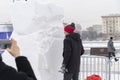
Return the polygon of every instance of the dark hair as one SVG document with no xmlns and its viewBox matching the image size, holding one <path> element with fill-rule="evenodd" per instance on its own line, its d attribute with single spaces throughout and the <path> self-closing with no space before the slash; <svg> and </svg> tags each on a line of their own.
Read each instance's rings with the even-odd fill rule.
<svg viewBox="0 0 120 80">
<path fill-rule="evenodd" d="M 110 39 L 113 39 L 113 37 L 110 37 Z"/>
</svg>

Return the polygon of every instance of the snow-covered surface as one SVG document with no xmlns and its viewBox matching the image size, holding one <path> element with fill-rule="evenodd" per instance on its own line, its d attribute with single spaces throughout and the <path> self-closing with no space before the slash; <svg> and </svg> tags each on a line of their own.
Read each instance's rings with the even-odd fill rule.
<svg viewBox="0 0 120 80">
<path fill-rule="evenodd" d="M 107 45 L 108 41 L 83 41 L 83 45 L 85 49 L 86 56 L 89 56 L 90 54 L 90 49 L 93 48 L 107 48 Z M 115 52 L 117 57 L 120 57 L 120 41 L 114 41 L 113 39 L 115 50 L 116 48 L 116 52 Z"/>
<path fill-rule="evenodd" d="M 84 47 L 88 48 L 87 47 L 89 48 L 92 47 L 107 47 L 108 40 L 106 41 L 83 41 L 84 45 Z M 113 40 L 115 48 L 118 48 L 119 50 L 120 46 L 120 41 L 115 41 Z"/>
</svg>

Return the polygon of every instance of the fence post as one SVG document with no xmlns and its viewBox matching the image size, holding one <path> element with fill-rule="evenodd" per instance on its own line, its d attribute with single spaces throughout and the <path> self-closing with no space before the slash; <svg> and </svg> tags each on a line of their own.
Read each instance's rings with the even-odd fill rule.
<svg viewBox="0 0 120 80">
<path fill-rule="evenodd" d="M 111 80 L 111 60 L 109 58 L 109 64 L 108 62 L 109 66 L 109 80 Z"/>
<path fill-rule="evenodd" d="M 106 76 L 107 74 L 107 80 L 111 80 L 111 59 L 107 58 L 106 61 L 106 63 L 107 67 L 106 65 L 107 71 Z"/>
</svg>

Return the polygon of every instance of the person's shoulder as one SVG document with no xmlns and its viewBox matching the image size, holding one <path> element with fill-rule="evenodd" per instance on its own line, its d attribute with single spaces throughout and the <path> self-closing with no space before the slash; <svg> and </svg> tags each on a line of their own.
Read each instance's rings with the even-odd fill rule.
<svg viewBox="0 0 120 80">
<path fill-rule="evenodd" d="M 68 37 L 67 36 L 64 40 L 64 42 L 71 42 L 70 38 Z"/>
<path fill-rule="evenodd" d="M 6 65 L 5 65 L 3 70 L 2 68 L 0 75 L 2 72 L 3 76 L 1 76 L 6 78 L 4 79 L 6 79 L 10 80 L 8 79 L 12 80 L 10 79 L 13 78 L 15 76 L 14 72 L 15 74 L 16 70 L 10 66 Z M 6 77 L 6 76 L 7 76 L 8 77 Z"/>
<path fill-rule="evenodd" d="M 6 68 L 6 72 L 5 70 L 6 74 L 7 74 L 10 76 L 8 77 L 14 80 L 27 80 L 27 75 L 23 72 L 19 72 L 14 68 L 11 66 L 7 66 Z"/>
<path fill-rule="evenodd" d="M 72 39 L 68 36 L 63 40 L 68 41 L 70 41 Z"/>
<path fill-rule="evenodd" d="M 5 79 L 9 80 L 10 79 L 10 80 L 29 80 L 27 79 L 27 75 L 24 72 L 19 72 L 16 69 L 12 67 L 13 66 L 5 65 L 4 69 L 0 72 L 3 73 L 3 75 L 6 75 L 2 77 L 6 77 Z M 7 76 L 7 77 L 6 77 Z"/>
<path fill-rule="evenodd" d="M 10 73 L 12 73 L 16 72 L 16 69 L 11 66 L 6 65 L 5 70 L 6 71 Z"/>
</svg>

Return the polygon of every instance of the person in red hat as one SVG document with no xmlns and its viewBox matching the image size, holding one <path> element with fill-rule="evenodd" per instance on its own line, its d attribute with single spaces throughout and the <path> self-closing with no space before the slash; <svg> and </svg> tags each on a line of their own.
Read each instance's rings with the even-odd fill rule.
<svg viewBox="0 0 120 80">
<path fill-rule="evenodd" d="M 95 74 L 94 74 L 90 76 L 88 76 L 86 80 L 102 80 L 100 76 Z"/>
<path fill-rule="evenodd" d="M 65 38 L 64 41 L 63 56 L 63 64 L 62 62 L 61 72 L 64 73 L 64 80 L 78 80 L 80 65 L 80 57 L 83 53 L 84 55 L 84 49 L 82 44 L 82 40 L 80 38 L 80 34 L 76 33 L 74 33 L 75 28 L 75 24 L 73 23 L 70 24 L 65 26 L 64 29 Z"/>
</svg>

